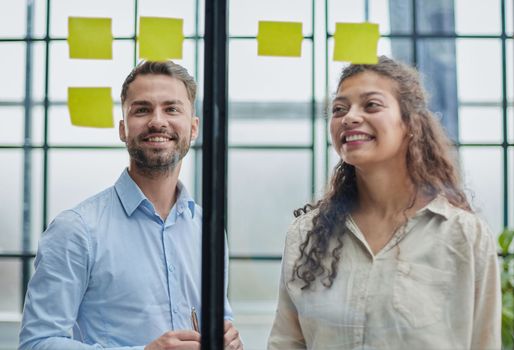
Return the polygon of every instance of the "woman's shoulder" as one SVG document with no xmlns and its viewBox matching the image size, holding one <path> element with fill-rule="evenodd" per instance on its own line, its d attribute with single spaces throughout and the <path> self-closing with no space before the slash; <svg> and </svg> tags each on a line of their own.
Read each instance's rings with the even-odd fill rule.
<svg viewBox="0 0 514 350">
<path fill-rule="evenodd" d="M 296 238 L 304 238 L 308 231 L 312 229 L 313 225 L 313 221 L 314 217 L 318 214 L 319 210 L 318 208 L 311 208 L 306 210 L 304 209 L 295 212 L 297 216 L 293 219 L 291 223 L 287 232 L 287 238 L 293 239 Z"/>
<path fill-rule="evenodd" d="M 445 218 L 443 223 L 447 228 L 451 236 L 455 239 L 462 239 L 467 242 L 470 246 L 474 246 L 477 244 L 482 244 L 493 239 L 493 236 L 490 227 L 480 215 L 473 211 L 458 207 L 450 203 L 447 199 L 443 197 L 443 202 L 440 207 L 443 208 L 442 213 Z"/>
</svg>

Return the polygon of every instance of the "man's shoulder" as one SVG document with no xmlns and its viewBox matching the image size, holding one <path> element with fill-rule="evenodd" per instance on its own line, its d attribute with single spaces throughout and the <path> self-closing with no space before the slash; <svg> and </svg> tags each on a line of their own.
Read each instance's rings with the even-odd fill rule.
<svg viewBox="0 0 514 350">
<path fill-rule="evenodd" d="M 110 207 L 118 200 L 114 186 L 111 186 L 96 194 L 82 201 L 73 207 L 62 211 L 54 218 L 53 222 L 58 225 L 72 225 L 81 224 L 89 226 L 98 221 L 102 214 L 110 212 Z"/>
<path fill-rule="evenodd" d="M 69 210 L 78 213 L 76 214 L 84 215 L 92 211 L 95 212 L 99 210 L 102 211 L 108 206 L 113 204 L 113 200 L 117 198 L 116 191 L 114 186 L 111 186 L 98 193 L 85 199 Z"/>
</svg>

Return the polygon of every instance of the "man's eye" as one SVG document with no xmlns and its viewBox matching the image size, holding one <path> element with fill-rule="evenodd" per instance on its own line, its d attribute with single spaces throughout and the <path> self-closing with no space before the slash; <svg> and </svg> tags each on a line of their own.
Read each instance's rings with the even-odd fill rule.
<svg viewBox="0 0 514 350">
<path fill-rule="evenodd" d="M 139 114 L 146 113 L 150 110 L 146 107 L 139 107 L 141 108 L 137 108 L 135 111 L 136 114 Z"/>
<path fill-rule="evenodd" d="M 168 107 L 167 109 L 166 107 L 166 112 L 171 113 L 173 113 L 178 112 L 177 108 L 173 107 Z"/>
</svg>

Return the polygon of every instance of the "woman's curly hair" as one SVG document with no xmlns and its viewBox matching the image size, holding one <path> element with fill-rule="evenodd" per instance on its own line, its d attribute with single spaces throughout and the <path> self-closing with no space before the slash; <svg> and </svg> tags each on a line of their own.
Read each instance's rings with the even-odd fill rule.
<svg viewBox="0 0 514 350">
<path fill-rule="evenodd" d="M 452 205 L 470 211 L 470 206 L 461 187 L 459 174 L 452 158 L 453 144 L 448 138 L 439 122 L 428 109 L 426 93 L 420 81 L 420 77 L 415 69 L 382 55 L 376 65 L 351 65 L 343 69 L 338 85 L 338 89 L 346 79 L 367 71 L 376 73 L 395 82 L 395 95 L 399 103 L 402 120 L 410 137 L 406 156 L 407 170 L 417 192 L 428 196 L 443 195 Z M 335 168 L 328 191 L 318 203 L 306 205 L 294 212 L 296 217 L 315 209 L 317 210 L 312 219 L 312 228 L 299 248 L 300 254 L 294 265 L 292 280 L 298 278 L 306 284 L 301 289 L 308 289 L 317 277 L 325 287 L 330 288 L 337 274 L 337 269 L 343 244 L 342 237 L 346 230 L 346 220 L 356 205 L 358 197 L 355 168 L 341 160 Z"/>
</svg>

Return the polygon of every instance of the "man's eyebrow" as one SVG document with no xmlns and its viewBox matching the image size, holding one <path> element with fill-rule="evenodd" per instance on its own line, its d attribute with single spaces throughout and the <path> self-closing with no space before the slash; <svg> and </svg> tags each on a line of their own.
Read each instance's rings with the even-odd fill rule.
<svg viewBox="0 0 514 350">
<path fill-rule="evenodd" d="M 168 100 L 163 102 L 162 104 L 165 105 L 184 105 L 184 102 L 180 100 L 174 99 L 176 100 Z"/>
<path fill-rule="evenodd" d="M 144 100 L 136 100 L 131 103 L 130 102 L 130 106 L 138 105 L 139 106 L 143 105 L 144 106 L 148 106 L 152 104 L 148 101 Z"/>
</svg>

